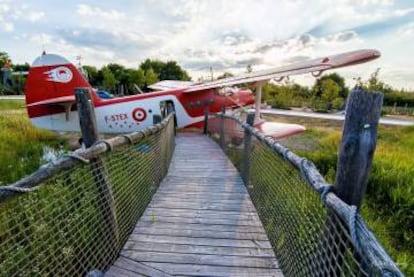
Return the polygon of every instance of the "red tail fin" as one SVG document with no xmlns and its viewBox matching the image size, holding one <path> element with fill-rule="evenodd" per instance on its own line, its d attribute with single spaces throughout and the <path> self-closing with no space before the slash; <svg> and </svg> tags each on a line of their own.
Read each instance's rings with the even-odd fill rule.
<svg viewBox="0 0 414 277">
<path fill-rule="evenodd" d="M 74 65 L 64 58 L 58 55 L 52 54 L 44 54 L 36 59 L 33 63 L 29 71 L 25 89 L 27 110 L 30 118 L 45 116 L 64 112 L 64 105 L 70 103 L 75 103 L 74 89 L 77 87 L 91 87 L 89 83 Z"/>
</svg>

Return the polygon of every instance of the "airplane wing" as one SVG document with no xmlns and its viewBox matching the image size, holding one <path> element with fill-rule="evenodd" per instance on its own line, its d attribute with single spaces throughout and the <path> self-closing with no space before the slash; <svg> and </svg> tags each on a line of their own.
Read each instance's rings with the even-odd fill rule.
<svg viewBox="0 0 414 277">
<path fill-rule="evenodd" d="M 314 76 L 318 76 L 326 70 L 344 67 L 366 62 L 380 57 L 380 52 L 372 49 L 368 49 L 364 50 L 359 50 L 315 59 L 270 69 L 250 73 L 234 77 L 226 78 L 201 84 L 197 84 L 189 87 L 183 92 L 193 92 L 206 89 L 227 87 L 241 84 L 261 82 L 268 81 L 272 79 L 281 79 L 288 76 L 310 73 L 314 74 Z"/>
<path fill-rule="evenodd" d="M 166 90 L 176 89 L 189 87 L 195 84 L 196 83 L 188 81 L 170 80 L 164 80 L 148 86 L 148 88 L 155 90 L 163 91 Z"/>
</svg>

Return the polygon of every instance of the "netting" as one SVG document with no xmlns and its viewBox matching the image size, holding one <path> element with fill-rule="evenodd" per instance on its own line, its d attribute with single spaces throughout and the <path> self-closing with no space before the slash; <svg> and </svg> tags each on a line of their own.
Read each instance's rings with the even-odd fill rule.
<svg viewBox="0 0 414 277">
<path fill-rule="evenodd" d="M 254 204 L 285 276 L 402 276 L 402 274 L 374 237 L 368 230 L 353 206 L 349 206 L 339 199 L 335 194 L 330 192 L 331 185 L 327 184 L 312 163 L 295 155 L 286 148 L 235 118 L 228 116 L 210 116 L 208 123 L 208 132 L 213 139 L 220 143 L 223 149 L 241 173 Z"/>
<path fill-rule="evenodd" d="M 82 276 L 94 269 L 105 270 L 113 261 L 154 194 L 160 182 L 167 172 L 174 148 L 174 123 L 171 116 L 156 127 L 96 144 L 87 150 L 80 150 L 40 169 L 32 176 L 14 185 L 0 188 L 0 276 Z"/>
</svg>

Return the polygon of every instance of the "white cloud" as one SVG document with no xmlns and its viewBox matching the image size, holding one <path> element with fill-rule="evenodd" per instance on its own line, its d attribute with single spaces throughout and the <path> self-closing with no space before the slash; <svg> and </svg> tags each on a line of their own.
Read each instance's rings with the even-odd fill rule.
<svg viewBox="0 0 414 277">
<path fill-rule="evenodd" d="M 40 11 L 41 12 L 37 11 L 32 11 L 27 15 L 27 19 L 31 22 L 36 22 L 42 19 L 43 17 L 44 19 L 45 13 Z"/>
<path fill-rule="evenodd" d="M 7 32 L 12 32 L 14 29 L 14 24 L 10 22 L 4 22 L 2 23 L 3 29 Z"/>
<path fill-rule="evenodd" d="M 30 7 L 28 5 L 24 4 L 13 3 L 9 0 L 0 1 L 0 28 L 9 33 L 14 31 L 16 25 L 20 22 L 25 21 L 36 22 L 43 18 L 45 14 L 44 12 L 33 10 L 29 11 Z"/>
<path fill-rule="evenodd" d="M 85 4 L 81 4 L 77 5 L 77 13 L 82 16 L 87 16 L 98 17 L 107 20 L 117 20 L 122 18 L 125 17 L 125 14 L 114 9 L 108 10 L 108 11 L 101 9 L 97 7 L 93 7 Z"/>
</svg>

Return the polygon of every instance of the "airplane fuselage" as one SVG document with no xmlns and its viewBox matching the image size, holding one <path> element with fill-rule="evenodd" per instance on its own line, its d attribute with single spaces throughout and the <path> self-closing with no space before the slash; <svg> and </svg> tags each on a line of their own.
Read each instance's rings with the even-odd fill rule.
<svg viewBox="0 0 414 277">
<path fill-rule="evenodd" d="M 210 113 L 219 112 L 223 106 L 229 108 L 248 105 L 254 102 L 253 95 L 250 90 L 240 90 L 231 96 L 224 96 L 216 93 L 214 89 L 205 90 L 193 93 L 185 93 L 182 89 L 176 90 L 148 93 L 144 94 L 106 99 L 100 99 L 93 90 L 92 95 L 98 131 L 101 133 L 124 133 L 136 131 L 149 126 L 153 125 L 153 115 L 160 115 L 163 117 L 172 110 L 176 113 L 177 128 L 194 127 L 202 127 L 202 123 L 206 105 Z M 79 119 L 75 104 L 67 115 L 63 106 L 57 105 L 39 105 L 38 108 L 32 109 L 28 113 L 36 127 L 58 131 L 79 131 Z"/>
</svg>

